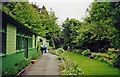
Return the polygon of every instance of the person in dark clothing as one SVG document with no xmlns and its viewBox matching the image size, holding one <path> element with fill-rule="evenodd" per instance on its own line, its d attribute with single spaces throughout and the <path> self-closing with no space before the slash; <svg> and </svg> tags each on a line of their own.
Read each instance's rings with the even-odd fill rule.
<svg viewBox="0 0 120 77">
<path fill-rule="evenodd" d="M 43 49 L 43 44 L 41 44 L 41 52 L 43 55 L 44 47 Z"/>
<path fill-rule="evenodd" d="M 46 54 L 46 44 L 44 44 L 44 49 Z"/>
</svg>

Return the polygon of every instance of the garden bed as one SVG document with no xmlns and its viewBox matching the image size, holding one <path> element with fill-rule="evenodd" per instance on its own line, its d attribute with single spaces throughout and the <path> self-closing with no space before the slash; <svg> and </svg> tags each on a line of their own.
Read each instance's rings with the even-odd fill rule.
<svg viewBox="0 0 120 77">
<path fill-rule="evenodd" d="M 74 76 L 79 75 L 84 75 L 84 73 L 79 67 L 78 69 L 78 64 L 73 63 L 71 60 L 66 58 L 67 57 L 62 56 L 63 53 L 67 53 L 61 48 L 58 49 L 53 51 L 50 51 L 50 53 L 56 55 L 57 57 L 57 59 L 59 63 L 59 70 L 61 71 L 61 75 L 74 75 L 72 76 L 76 75 Z"/>
</svg>

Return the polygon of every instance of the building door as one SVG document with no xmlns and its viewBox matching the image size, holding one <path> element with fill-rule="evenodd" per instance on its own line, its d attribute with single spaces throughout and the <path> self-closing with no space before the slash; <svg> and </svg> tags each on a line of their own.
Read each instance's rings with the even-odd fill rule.
<svg viewBox="0 0 120 77">
<path fill-rule="evenodd" d="M 28 58 L 28 40 L 29 39 L 25 38 L 25 58 Z"/>
</svg>

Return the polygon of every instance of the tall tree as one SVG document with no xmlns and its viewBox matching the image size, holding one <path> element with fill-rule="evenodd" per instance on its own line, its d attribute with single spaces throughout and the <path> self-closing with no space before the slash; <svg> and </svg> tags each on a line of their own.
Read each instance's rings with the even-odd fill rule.
<svg viewBox="0 0 120 77">
<path fill-rule="evenodd" d="M 91 24 L 92 23 L 94 23 L 99 26 L 96 27 L 100 29 L 97 31 L 98 33 L 95 33 L 98 34 L 99 32 L 100 35 L 100 36 L 99 40 L 103 40 L 103 38 L 107 38 L 109 42 L 110 46 L 107 47 L 110 47 L 119 48 L 120 43 L 118 43 L 120 40 L 119 41 L 120 35 L 119 36 L 120 29 L 119 24 L 120 26 L 119 18 L 120 20 L 120 9 L 119 11 L 120 5 L 119 7 L 120 3 L 120 2 L 93 2 L 91 6 L 90 10 L 89 12 L 88 10 L 89 16 L 85 18 L 85 22 L 86 21 Z"/>
<path fill-rule="evenodd" d="M 72 49 L 76 48 L 77 47 L 76 44 L 77 43 L 76 38 L 78 36 L 78 32 L 77 32 L 81 24 L 81 22 L 75 19 L 70 19 L 70 21 L 67 17 L 66 21 L 62 24 L 63 29 L 62 33 L 64 34 L 62 35 L 64 39 L 64 47 L 66 50 L 68 46 Z"/>
</svg>

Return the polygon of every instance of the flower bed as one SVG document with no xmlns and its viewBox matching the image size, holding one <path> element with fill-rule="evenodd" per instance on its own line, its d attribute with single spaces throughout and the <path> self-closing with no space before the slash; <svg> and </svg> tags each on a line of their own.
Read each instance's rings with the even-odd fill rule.
<svg viewBox="0 0 120 77">
<path fill-rule="evenodd" d="M 64 53 L 68 53 L 63 50 L 65 49 L 60 48 L 56 50 L 50 52 L 51 54 L 55 54 L 57 57 L 58 63 L 59 61 L 59 68 L 61 72 L 61 75 L 84 75 L 84 71 L 83 73 L 82 71 L 79 67 L 78 69 L 78 64 L 73 64 L 75 63 L 71 62 L 70 58 L 69 60 L 66 59 L 68 58 L 61 55 Z"/>
<path fill-rule="evenodd" d="M 71 62 L 70 58 L 68 61 L 65 57 L 61 56 L 57 56 L 57 59 L 59 63 L 59 68 L 61 71 L 61 75 L 84 75 L 84 71 L 83 73 L 82 71 L 79 67 L 78 69 L 78 64 L 73 64 L 75 63 Z"/>
</svg>

